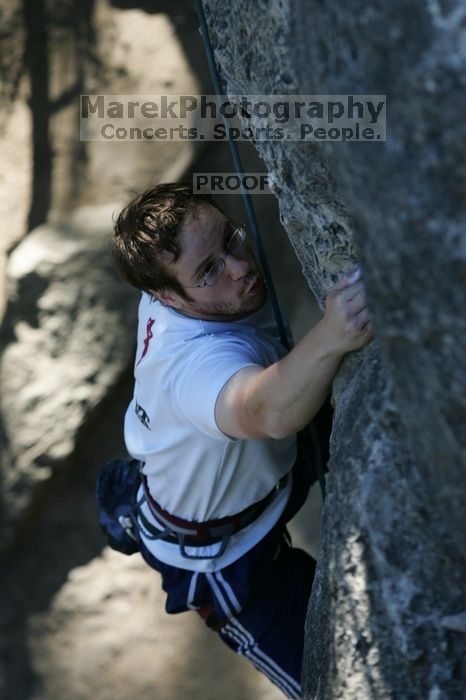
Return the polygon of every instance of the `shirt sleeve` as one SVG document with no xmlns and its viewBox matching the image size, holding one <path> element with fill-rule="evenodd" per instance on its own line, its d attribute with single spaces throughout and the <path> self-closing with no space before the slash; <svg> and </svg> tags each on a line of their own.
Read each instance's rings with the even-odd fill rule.
<svg viewBox="0 0 466 700">
<path fill-rule="evenodd" d="M 189 365 L 178 380 L 176 393 L 180 409 L 189 421 L 198 429 L 212 438 L 236 440 L 226 435 L 218 428 L 215 418 L 215 407 L 217 399 L 224 385 L 240 370 L 251 365 L 264 367 L 264 359 L 260 349 L 233 337 L 208 336 L 207 341 L 200 351 L 196 352 Z"/>
</svg>

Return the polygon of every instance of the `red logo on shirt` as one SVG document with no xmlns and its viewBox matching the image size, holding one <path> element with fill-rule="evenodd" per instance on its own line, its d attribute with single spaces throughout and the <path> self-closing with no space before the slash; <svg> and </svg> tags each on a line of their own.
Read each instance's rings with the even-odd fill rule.
<svg viewBox="0 0 466 700">
<path fill-rule="evenodd" d="M 144 345 L 142 354 L 137 364 L 139 364 L 147 353 L 151 339 L 153 338 L 152 327 L 155 322 L 155 319 L 149 318 L 146 327 L 146 336 L 144 340 Z"/>
</svg>

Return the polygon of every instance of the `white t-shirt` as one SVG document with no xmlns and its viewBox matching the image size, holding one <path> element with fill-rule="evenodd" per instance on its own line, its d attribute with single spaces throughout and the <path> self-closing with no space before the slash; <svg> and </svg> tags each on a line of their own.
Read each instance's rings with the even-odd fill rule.
<svg viewBox="0 0 466 700">
<path fill-rule="evenodd" d="M 134 394 L 125 416 L 125 440 L 129 454 L 145 463 L 144 469 L 152 495 L 165 510 L 183 519 L 201 522 L 235 514 L 265 497 L 292 467 L 296 458 L 296 440 L 294 436 L 280 440 L 268 439 L 235 440 L 221 432 L 215 421 L 215 404 L 222 387 L 240 369 L 252 365 L 265 367 L 275 362 L 287 352 L 269 332 L 274 328 L 269 305 L 240 321 L 228 322 L 205 321 L 186 317 L 143 292 L 140 304 Z M 178 545 L 147 538 L 146 544 L 155 556 L 166 563 L 188 569 L 206 571 L 219 569 L 229 564 L 251 548 L 269 531 L 284 510 L 291 487 L 291 479 L 258 519 L 232 537 L 226 552 L 220 559 L 189 560 L 181 556 Z M 151 522 L 156 523 L 146 505 L 143 511 Z M 198 548 L 189 548 L 198 556 L 204 552 Z M 215 545 L 205 550 L 211 553 L 217 549 Z"/>
</svg>

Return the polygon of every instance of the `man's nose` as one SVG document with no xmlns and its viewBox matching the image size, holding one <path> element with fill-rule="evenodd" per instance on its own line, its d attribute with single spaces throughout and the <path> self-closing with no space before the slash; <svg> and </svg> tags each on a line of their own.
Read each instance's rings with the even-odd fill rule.
<svg viewBox="0 0 466 700">
<path fill-rule="evenodd" d="M 225 264 L 227 268 L 227 272 L 234 281 L 240 279 L 248 274 L 250 270 L 250 262 L 244 258 L 235 257 L 235 255 L 227 254 L 225 260 Z"/>
</svg>

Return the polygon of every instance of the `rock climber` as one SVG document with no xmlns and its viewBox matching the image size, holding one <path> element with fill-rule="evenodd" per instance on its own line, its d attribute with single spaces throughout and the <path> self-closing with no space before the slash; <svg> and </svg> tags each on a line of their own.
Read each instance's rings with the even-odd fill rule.
<svg viewBox="0 0 466 700">
<path fill-rule="evenodd" d="M 138 525 L 140 551 L 147 563 L 161 574 L 168 613 L 195 610 L 229 647 L 246 657 L 290 698 L 299 698 L 305 616 L 316 564 L 312 556 L 292 546 L 286 524 L 304 502 L 312 480 L 311 450 L 304 430 L 321 408 L 344 355 L 365 345 L 373 336 L 359 267 L 344 275 L 329 289 L 323 316 L 288 353 L 275 336 L 264 279 L 243 224 L 226 216 L 208 194 L 193 194 L 191 184 L 161 184 L 138 195 L 119 215 L 114 230 L 112 258 L 127 281 L 141 291 L 134 373 L 134 394 L 125 416 L 125 441 L 129 454 L 143 466 Z"/>
</svg>

